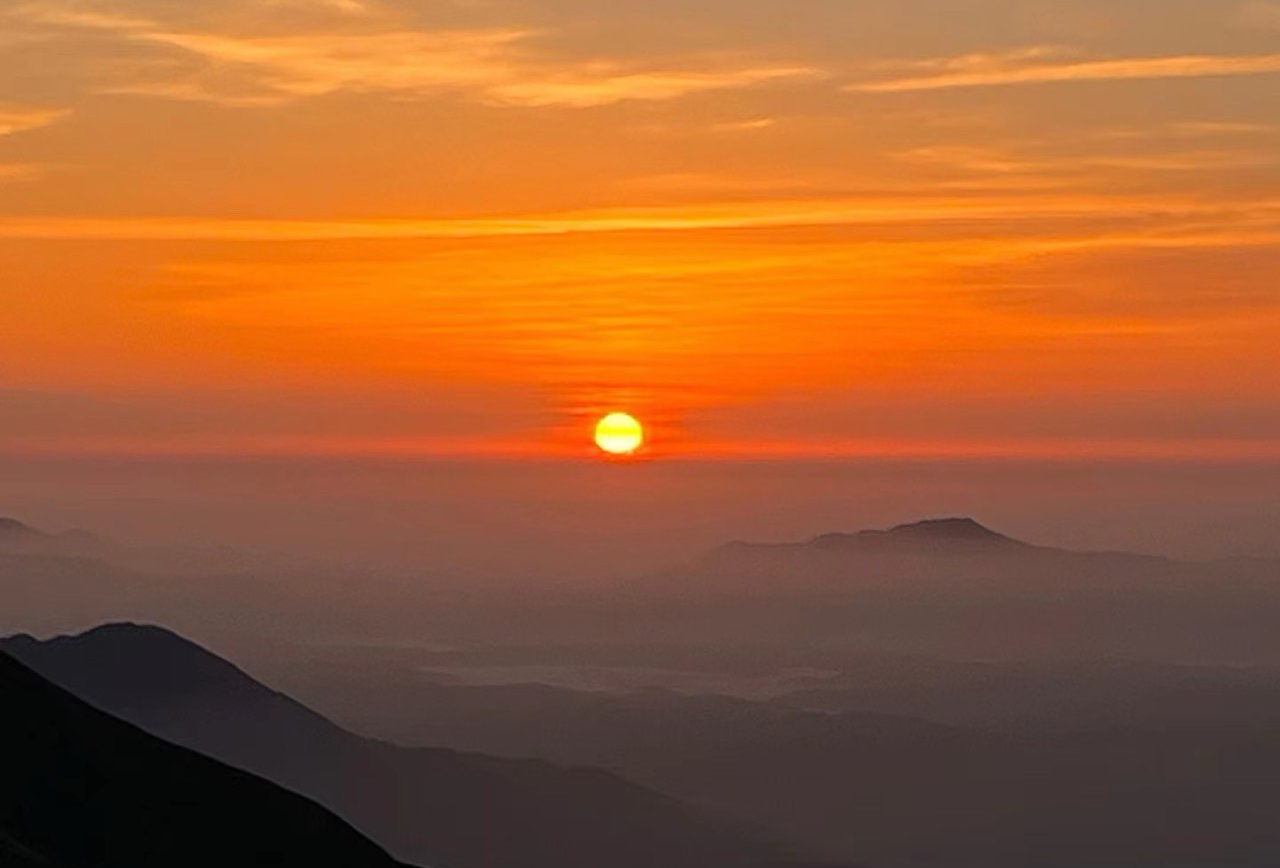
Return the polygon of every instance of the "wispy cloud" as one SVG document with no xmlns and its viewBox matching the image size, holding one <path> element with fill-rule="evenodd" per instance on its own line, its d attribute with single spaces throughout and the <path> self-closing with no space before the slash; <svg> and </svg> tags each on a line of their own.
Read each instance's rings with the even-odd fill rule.
<svg viewBox="0 0 1280 868">
<path fill-rule="evenodd" d="M 777 119 L 770 117 L 762 117 L 744 120 L 718 123 L 713 125 L 709 128 L 711 132 L 720 133 L 733 133 L 750 132 L 768 129 L 777 126 Z"/>
<path fill-rule="evenodd" d="M 25 6 L 17 13 L 30 23 L 57 28 L 87 28 L 111 33 L 126 41 L 179 50 L 198 62 L 188 78 L 175 77 L 170 66 L 163 77 L 106 84 L 104 90 L 243 105 L 288 100 L 345 91 L 429 95 L 454 92 L 494 105 L 590 107 L 632 100 L 669 100 L 691 94 L 817 76 L 817 69 L 801 65 L 762 64 L 722 57 L 694 57 L 659 67 L 640 67 L 611 60 L 586 60 L 557 57 L 534 47 L 541 31 L 517 28 L 406 30 L 389 18 L 370 19 L 364 26 L 277 35 L 237 34 L 171 27 L 162 22 L 71 7 Z M 249 91 L 213 85 L 207 71 L 210 64 L 227 68 L 245 79 Z M 371 11 L 353 0 L 336 0 L 339 10 L 358 14 Z"/>
<path fill-rule="evenodd" d="M 71 112 L 66 109 L 4 105 L 0 105 L 0 136 L 5 136 L 50 125 L 68 116 Z"/>
<path fill-rule="evenodd" d="M 1227 55 L 1190 55 L 1066 61 L 1054 58 L 1060 53 L 1052 49 L 1036 48 L 1003 55 L 969 55 L 915 62 L 906 65 L 914 70 L 929 69 L 934 70 L 924 74 L 913 73 L 883 80 L 858 82 L 847 86 L 848 91 L 866 93 L 893 93 L 1036 84 L 1106 81 L 1246 76 L 1280 73 L 1280 54 L 1231 56 Z"/>
<path fill-rule="evenodd" d="M 586 107 L 632 100 L 667 100 L 701 92 L 740 88 L 771 82 L 817 77 L 818 73 L 814 68 L 762 66 L 694 71 L 611 72 L 606 68 L 569 70 L 542 79 L 510 81 L 486 89 L 490 101 L 512 105 Z"/>
<path fill-rule="evenodd" d="M 1121 141 L 1136 142 L 1147 141 L 1166 142 L 1173 139 L 1184 140 L 1197 140 L 1238 139 L 1256 137 L 1280 132 L 1280 127 L 1274 124 L 1228 120 L 1181 120 L 1154 124 L 1147 126 L 1121 127 L 1095 130 L 1087 134 L 1087 138 L 1097 141 Z"/>
<path fill-rule="evenodd" d="M 1145 171 L 1186 172 L 1229 171 L 1271 166 L 1280 162 L 1280 156 L 1273 151 L 1215 150 L 1199 150 L 1195 151 L 1123 155 L 1118 154 L 1092 156 L 1081 159 L 1079 163 L 1088 166 Z"/>
<path fill-rule="evenodd" d="M 1245 232 L 1254 219 L 1269 240 L 1280 230 L 1280 201 L 1216 202 L 1166 195 L 1113 196 L 1064 193 L 1031 197 L 1014 195 L 931 197 L 886 196 L 843 199 L 807 199 L 617 208 L 538 215 L 450 219 L 326 220 L 278 220 L 143 218 L 0 218 L 0 238 L 23 239 L 195 240 L 231 241 L 246 240 L 280 241 L 363 239 L 463 239 L 653 231 L 686 231 L 811 226 L 963 223 L 1038 219 L 1139 216 L 1161 213 L 1175 215 L 1181 220 L 1204 219 Z"/>
<path fill-rule="evenodd" d="M 327 9 L 350 15 L 359 15 L 370 14 L 372 10 L 371 6 L 364 0 L 261 0 L 264 5 L 274 7 L 308 9 Z"/>
<path fill-rule="evenodd" d="M 1230 149 L 1162 150 L 1151 152 L 1113 153 L 1080 153 L 1052 155 L 1022 154 L 1010 149 L 966 146 L 928 146 L 900 152 L 894 157 L 908 163 L 936 167 L 948 171 L 990 176 L 1025 174 L 1038 174 L 1046 176 L 1077 175 L 1099 169 L 1114 169 L 1145 172 L 1193 172 L 1238 170 L 1276 165 L 1280 158 L 1272 148 Z"/>
<path fill-rule="evenodd" d="M 966 146 L 933 145 L 905 150 L 894 155 L 897 159 L 914 164 L 938 166 L 957 171 L 987 174 L 1042 172 L 1054 167 L 1044 161 L 1027 158 L 1003 149 L 987 146 Z"/>
</svg>

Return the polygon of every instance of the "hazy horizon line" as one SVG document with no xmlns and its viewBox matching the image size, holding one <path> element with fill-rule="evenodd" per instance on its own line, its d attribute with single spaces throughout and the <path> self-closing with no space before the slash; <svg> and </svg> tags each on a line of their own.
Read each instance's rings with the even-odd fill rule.
<svg viewBox="0 0 1280 868">
<path fill-rule="evenodd" d="M 318 437 L 303 435 L 209 438 L 0 438 L 0 459 L 68 458 L 265 459 L 413 459 L 432 460 L 593 461 L 614 464 L 691 461 L 956 460 L 960 459 L 1097 461 L 1189 460 L 1221 462 L 1280 461 L 1280 439 L 1264 437 L 1173 439 L 1139 438 L 959 438 L 943 439 L 879 437 L 812 440 L 671 441 L 649 445 L 643 452 L 628 456 L 606 456 L 587 443 L 533 433 L 527 438 L 488 439 L 398 436 L 376 437 Z"/>
</svg>

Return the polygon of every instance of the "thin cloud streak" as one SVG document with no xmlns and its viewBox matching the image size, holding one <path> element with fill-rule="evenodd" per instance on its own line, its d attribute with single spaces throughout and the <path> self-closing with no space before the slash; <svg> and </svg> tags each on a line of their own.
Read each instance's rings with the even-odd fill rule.
<svg viewBox="0 0 1280 868">
<path fill-rule="evenodd" d="M 660 231 L 683 231 L 843 225 L 896 224 L 1058 217 L 1146 215 L 1159 212 L 1179 219 L 1208 218 L 1243 226 L 1242 216 L 1263 217 L 1268 224 L 1280 219 L 1280 201 L 1212 202 L 1164 196 L 1093 196 L 1029 197 L 901 198 L 789 201 L 622 208 L 512 217 L 362 220 L 273 220 L 174 218 L 98 218 L 26 217 L 0 218 L 0 238 L 33 240 L 236 241 L 290 241 L 360 239 L 453 239 Z"/>
<path fill-rule="evenodd" d="M 945 71 L 935 74 L 857 83 L 846 86 L 847 91 L 863 93 L 894 93 L 1056 83 L 1248 76 L 1280 73 L 1280 54 L 1237 56 L 1196 55 L 1083 61 L 1054 63 L 1004 64 L 994 60 L 989 68 L 976 68 L 970 57 L 939 62 Z"/>
<path fill-rule="evenodd" d="M 0 105 L 0 136 L 5 136 L 49 126 L 71 115 L 70 109 L 4 105 Z"/>
<path fill-rule="evenodd" d="M 794 440 L 752 440 L 686 441 L 652 445 L 637 460 L 750 460 L 754 461 L 901 460 L 1106 461 L 1179 460 L 1223 462 L 1280 460 L 1280 441 L 1264 438 L 967 439 L 929 440 L 898 437 Z M 92 457 L 207 458 L 399 458 L 403 459 L 578 460 L 597 457 L 596 451 L 579 437 L 552 437 L 543 432 L 530 432 L 524 436 L 485 439 L 399 436 L 339 437 L 301 434 L 295 435 L 158 438 L 126 437 L 78 437 L 0 438 L 0 456 L 22 458 Z"/>
<path fill-rule="evenodd" d="M 1078 174 L 1099 168 L 1151 172 L 1196 172 L 1245 169 L 1271 166 L 1280 162 L 1280 156 L 1272 149 L 1197 150 L 1187 151 L 1166 150 L 1152 153 L 1082 153 L 1064 157 L 1025 155 L 992 147 L 952 146 L 925 146 L 893 155 L 898 159 L 911 164 L 934 166 L 954 171 L 990 176 L 1033 174 L 1048 178 L 1058 175 Z"/>
<path fill-rule="evenodd" d="M 820 77 L 820 70 L 802 65 L 766 65 L 715 58 L 688 57 L 686 65 L 639 69 L 613 61 L 581 61 L 553 57 L 532 48 L 530 43 L 543 32 L 520 28 L 416 30 L 373 29 L 276 35 L 242 35 L 174 29 L 155 21 L 78 10 L 26 6 L 17 11 L 18 18 L 37 25 L 104 31 L 127 41 L 183 51 L 202 65 L 216 63 L 247 77 L 246 83 L 234 90 L 211 89 L 202 74 L 183 81 L 166 68 L 163 79 L 107 83 L 100 92 L 141 94 L 238 106 L 267 104 L 343 92 L 380 92 L 425 95 L 455 93 L 499 106 L 587 108 L 631 100 L 660 102 L 702 92 L 749 87 L 772 82 Z"/>
</svg>

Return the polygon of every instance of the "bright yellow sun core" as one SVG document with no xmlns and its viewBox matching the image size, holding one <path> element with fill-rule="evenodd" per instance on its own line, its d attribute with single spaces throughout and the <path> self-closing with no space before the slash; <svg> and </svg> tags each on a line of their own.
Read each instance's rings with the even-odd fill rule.
<svg viewBox="0 0 1280 868">
<path fill-rule="evenodd" d="M 643 445 L 645 436 L 643 426 L 636 418 L 626 413 L 611 413 L 600 420 L 596 426 L 594 438 L 597 445 L 604 452 L 615 455 L 628 455 L 633 453 Z"/>
</svg>

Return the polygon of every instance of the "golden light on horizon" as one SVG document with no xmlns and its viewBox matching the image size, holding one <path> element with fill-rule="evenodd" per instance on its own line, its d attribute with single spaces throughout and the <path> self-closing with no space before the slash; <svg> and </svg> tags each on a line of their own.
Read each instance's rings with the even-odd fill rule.
<svg viewBox="0 0 1280 868">
<path fill-rule="evenodd" d="M 1266 98 L 1280 64 L 1268 45 L 1280 0 L 1186 0 L 1153 25 L 1137 3 L 1108 5 L 1106 39 L 1070 16 L 1006 16 L 1005 4 L 980 4 L 945 34 L 921 27 L 910 3 L 817 4 L 780 34 L 767 0 L 697 5 L 697 25 L 673 34 L 651 3 L 448 3 L 438 16 L 380 0 L 209 0 L 201 4 L 30 0 L 0 8 L 16 49 L 0 51 L 0 268 L 25 299 L 0 315 L 0 347 L 23 364 L 0 365 L 0 453 L 343 453 L 642 458 L 937 454 L 1215 454 L 1235 460 L 1280 450 L 1280 422 L 1243 432 L 1236 423 L 1247 408 L 1279 406 L 1280 258 L 1280 102 Z M 641 428 L 594 437 L 603 417 L 619 411 Z M 833 55 L 831 33 L 859 34 Z M 189 406 L 217 425 L 192 425 Z"/>
<path fill-rule="evenodd" d="M 644 443 L 645 433 L 642 424 L 632 415 L 622 412 L 614 412 L 602 418 L 595 427 L 594 440 L 599 449 L 611 455 L 622 456 L 634 454 Z"/>
</svg>

